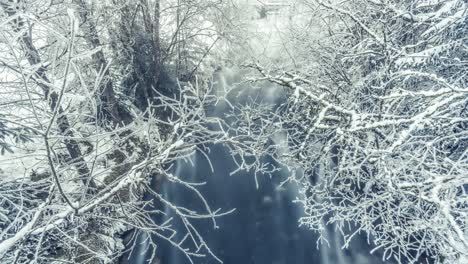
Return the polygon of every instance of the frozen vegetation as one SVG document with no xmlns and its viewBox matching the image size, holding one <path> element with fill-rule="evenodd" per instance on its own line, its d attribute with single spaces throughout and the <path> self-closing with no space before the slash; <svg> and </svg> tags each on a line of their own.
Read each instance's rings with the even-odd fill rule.
<svg viewBox="0 0 468 264">
<path fill-rule="evenodd" d="M 125 263 L 134 251 L 145 251 L 145 263 L 161 263 L 157 252 L 161 240 L 180 252 L 188 263 L 223 262 L 198 228 L 201 221 L 217 231 L 219 221 L 230 216 L 236 208 L 217 208 L 204 196 L 205 179 L 191 178 L 174 169 L 183 162 L 201 166 L 193 160 L 202 159 L 213 177 L 219 177 L 212 152 L 219 146 L 226 150 L 234 167 L 227 174 L 237 178 L 239 174 L 250 175 L 253 193 L 280 171 L 283 178 L 274 191 L 279 193 L 289 185 L 288 203 L 300 204 L 299 225 L 317 234 L 319 241 L 309 244 L 310 248 L 331 244 L 333 253 L 348 249 L 357 238 L 365 236 L 373 254 L 390 263 L 468 263 L 468 3 L 463 0 L 367 0 L 345 1 L 323 0 L 259 1 L 189 0 L 0 0 L 0 263 Z M 190 194 L 194 204 L 180 204 L 177 195 L 166 193 L 168 183 Z M 275 194 L 262 199 L 267 205 L 282 195 Z M 330 241 L 330 229 L 341 238 Z"/>
</svg>

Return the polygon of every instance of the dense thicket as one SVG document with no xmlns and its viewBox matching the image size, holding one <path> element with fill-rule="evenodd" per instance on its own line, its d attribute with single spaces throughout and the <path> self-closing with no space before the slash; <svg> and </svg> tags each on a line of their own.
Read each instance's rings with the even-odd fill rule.
<svg viewBox="0 0 468 264">
<path fill-rule="evenodd" d="M 307 216 L 301 219 L 302 224 L 321 232 L 325 232 L 325 226 L 333 224 L 343 232 L 345 248 L 353 236 L 361 231 L 366 232 L 377 249 L 382 249 L 385 259 L 392 258 L 401 263 L 421 261 L 453 263 L 457 259 L 461 262 L 466 261 L 467 243 L 467 174 L 468 155 L 467 118 L 468 114 L 467 65 L 468 8 L 465 1 L 317 1 L 301 1 L 291 22 L 288 38 L 283 38 L 286 54 L 280 63 L 251 64 L 260 74 L 260 80 L 268 80 L 284 87 L 290 94 L 289 100 L 273 114 L 255 114 L 251 119 L 267 125 L 242 121 L 248 134 L 261 138 L 272 131 L 285 134 L 288 141 L 289 153 L 277 156 L 294 171 L 296 167 L 304 171 L 304 176 L 292 179 L 300 183 L 305 197 L 301 199 Z"/>
<path fill-rule="evenodd" d="M 234 1 L 140 0 L 87 1 L 0 0 L 0 64 L 2 88 L 0 102 L 0 148 L 1 152 L 0 191 L 0 261 L 7 263 L 49 263 L 56 261 L 83 263 L 112 263 L 136 244 L 123 245 L 123 233 L 130 242 L 139 235 L 147 238 L 154 249 L 154 238 L 164 239 L 183 252 L 190 261 L 209 255 L 218 259 L 192 224 L 193 219 L 209 218 L 216 227 L 216 218 L 224 213 L 212 209 L 197 189 L 198 184 L 185 182 L 170 171 L 173 161 L 186 158 L 196 150 L 203 152 L 209 143 L 223 143 L 229 147 L 239 168 L 255 172 L 255 176 L 279 170 L 279 165 L 289 168 L 291 182 L 298 184 L 301 193 L 297 200 L 304 206 L 305 215 L 299 223 L 323 234 L 330 224 L 342 233 L 345 248 L 356 234 L 364 232 L 386 260 L 390 258 L 400 263 L 465 263 L 468 250 L 468 178 L 468 90 L 467 86 L 468 60 L 468 5 L 464 0 L 345 1 L 303 0 L 273 6 L 279 13 L 279 26 L 275 27 L 269 9 L 260 14 L 263 20 L 247 22 L 257 16 Z M 262 98 L 255 98 L 242 105 L 227 104 L 234 111 L 227 114 L 227 122 L 206 115 L 206 109 L 225 99 L 219 95 L 236 96 L 237 90 L 212 92 L 209 77 L 224 61 L 241 61 L 250 58 L 247 81 L 252 83 L 268 81 L 281 88 L 284 101 L 279 105 L 267 105 Z M 179 184 L 192 191 L 206 211 L 198 212 L 174 204 L 161 195 L 159 187 L 163 181 Z M 182 221 L 186 236 L 178 241 L 170 222 L 154 222 L 164 206 Z M 256 25 L 264 26 L 252 38 L 246 33 Z M 272 158 L 276 163 L 265 163 L 265 157 Z"/>
<path fill-rule="evenodd" d="M 193 2 L 189 1 L 85 1 L 2 0 L 0 4 L 1 10 L 0 63 L 2 87 L 0 125 L 0 146 L 2 150 L 0 196 L 0 262 L 5 263 L 51 263 L 55 261 L 79 263 L 116 263 L 125 250 L 133 250 L 135 236 L 146 234 L 152 245 L 154 238 L 164 239 L 180 250 L 190 259 L 213 254 L 190 222 L 194 219 L 207 218 L 214 220 L 218 213 L 212 210 L 197 190 L 197 184 L 184 182 L 170 173 L 172 161 L 187 156 L 204 143 L 225 140 L 224 134 L 208 130 L 208 123 L 217 122 L 205 116 L 205 108 L 218 99 L 210 94 L 205 75 L 213 69 L 206 57 L 221 34 L 218 30 L 224 20 L 214 15 L 229 7 L 220 2 L 212 1 Z M 159 187 L 163 180 L 186 186 L 206 205 L 206 212 L 197 212 L 173 204 L 159 193 Z M 152 220 L 163 214 L 162 207 L 170 208 L 184 223 L 187 235 L 181 241 L 176 239 L 170 222 L 158 223 Z M 124 248 L 123 234 L 131 243 Z"/>
</svg>

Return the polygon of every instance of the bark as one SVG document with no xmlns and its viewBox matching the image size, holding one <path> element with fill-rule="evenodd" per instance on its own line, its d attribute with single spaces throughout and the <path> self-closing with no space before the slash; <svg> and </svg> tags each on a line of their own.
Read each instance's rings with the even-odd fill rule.
<svg viewBox="0 0 468 264">
<path fill-rule="evenodd" d="M 120 109 L 114 89 L 114 84 L 109 70 L 107 61 L 102 50 L 99 50 L 92 55 L 96 71 L 103 76 L 98 96 L 96 97 L 99 99 L 98 106 L 98 113 L 101 118 L 111 120 L 114 127 L 121 123 L 123 120 L 123 109 Z M 73 2 L 78 8 L 79 17 L 86 42 L 94 49 L 102 47 L 95 22 L 90 17 L 90 9 L 84 0 L 73 0 Z"/>
</svg>

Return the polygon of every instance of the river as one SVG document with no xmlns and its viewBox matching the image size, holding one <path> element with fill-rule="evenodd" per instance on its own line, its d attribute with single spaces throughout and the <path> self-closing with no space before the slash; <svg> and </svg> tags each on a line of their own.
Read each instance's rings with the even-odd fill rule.
<svg viewBox="0 0 468 264">
<path fill-rule="evenodd" d="M 287 177 L 285 169 L 270 176 L 265 175 L 258 177 L 258 190 L 252 173 L 242 172 L 230 175 L 236 168 L 227 149 L 218 145 L 212 145 L 208 155 L 213 167 L 214 173 L 205 157 L 199 153 L 195 153 L 190 162 L 178 160 L 173 168 L 173 173 L 182 179 L 192 182 L 203 181 L 207 183 L 199 189 L 212 208 L 235 209 L 233 213 L 217 219 L 218 229 L 214 229 L 212 222 L 206 220 L 194 221 L 195 225 L 215 255 L 226 264 L 354 264 L 376 264 L 383 263 L 379 255 L 369 255 L 371 248 L 367 243 L 367 237 L 362 235 L 355 238 L 348 249 L 341 250 L 342 239 L 332 226 L 327 230 L 326 238 L 330 244 L 317 244 L 318 234 L 298 226 L 298 219 L 303 214 L 300 205 L 292 202 L 298 194 L 296 187 L 290 183 L 278 189 L 278 185 Z M 162 185 L 163 196 L 177 205 L 196 210 L 203 207 L 186 188 L 167 182 Z M 182 253 L 164 241 L 159 240 L 157 255 L 161 264 L 181 264 L 190 263 Z M 260 93 L 264 99 L 274 103 L 283 100 L 281 91 L 267 83 L 259 90 L 254 91 L 249 87 L 239 87 L 240 96 L 235 96 L 236 100 L 243 100 L 254 92 Z M 222 92 L 225 88 L 239 82 L 244 72 L 231 69 L 226 69 L 216 73 L 214 79 L 217 91 Z M 131 258 L 130 263 L 140 264 L 145 263 L 150 257 L 145 243 L 141 242 Z M 211 115 L 222 116 L 228 106 L 223 103 L 211 110 Z M 219 263 L 209 256 L 205 258 L 195 259 L 195 263 Z M 167 215 L 154 221 L 164 221 L 173 216 L 167 209 Z M 174 222 L 175 229 L 183 230 L 181 223 Z"/>
</svg>

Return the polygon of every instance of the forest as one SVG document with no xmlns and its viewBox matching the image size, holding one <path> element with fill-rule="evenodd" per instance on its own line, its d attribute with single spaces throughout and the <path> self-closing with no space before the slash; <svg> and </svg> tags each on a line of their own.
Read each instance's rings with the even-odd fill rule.
<svg viewBox="0 0 468 264">
<path fill-rule="evenodd" d="M 187 263 L 266 264 L 341 264 L 413 263 L 468 264 L 468 2 L 464 0 L 33 0 L 0 0 L 0 263 L 116 263 L 183 264 Z"/>
</svg>

